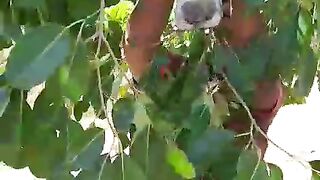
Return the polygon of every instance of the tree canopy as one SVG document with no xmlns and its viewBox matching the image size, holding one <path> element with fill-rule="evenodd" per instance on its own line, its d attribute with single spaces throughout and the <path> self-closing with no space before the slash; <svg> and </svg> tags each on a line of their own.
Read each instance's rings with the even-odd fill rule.
<svg viewBox="0 0 320 180">
<path fill-rule="evenodd" d="M 162 46 L 154 57 L 151 69 L 141 80 L 138 86 L 132 82 L 132 77 L 128 75 L 128 66 L 123 59 L 123 43 L 127 21 L 136 6 L 135 0 L 0 0 L 0 49 L 10 50 L 9 56 L 1 62 L 0 89 L 0 160 L 15 168 L 29 167 L 35 176 L 50 179 L 80 179 L 123 180 L 164 179 L 169 180 L 205 178 L 219 180 L 235 179 L 240 180 L 257 179 L 280 180 L 282 176 L 281 170 L 277 167 L 261 161 L 255 144 L 243 150 L 234 145 L 238 134 L 222 128 L 223 119 L 229 112 L 230 102 L 224 98 L 217 103 L 212 100 L 212 92 L 207 92 L 208 74 L 201 69 L 206 62 L 214 71 L 221 71 L 222 66 L 227 66 L 230 70 L 226 77 L 233 91 L 244 106 L 250 97 L 252 82 L 262 78 L 280 76 L 287 90 L 286 104 L 303 103 L 305 98 L 309 93 L 315 76 L 319 76 L 320 14 L 320 0 L 303 0 L 299 1 L 285 0 L 245 0 L 252 9 L 260 9 L 265 18 L 269 31 L 268 38 L 254 42 L 244 50 L 235 49 L 234 52 L 214 42 L 214 37 L 207 34 L 202 30 L 179 32 L 169 23 L 162 35 Z M 108 154 L 101 155 L 104 142 L 104 130 L 94 126 L 84 131 L 79 122 L 89 107 L 93 108 L 96 116 L 114 125 L 112 129 L 115 137 L 121 139 L 117 145 L 121 151 L 113 158 Z M 170 76 L 164 80 L 160 72 L 161 65 L 168 63 L 165 48 L 178 54 L 188 57 L 189 65 L 175 76 Z M 28 92 L 33 88 L 45 82 L 45 87 L 32 105 L 27 102 Z M 79 174 L 75 177 L 69 172 L 81 170 Z M 122 150 L 129 147 L 130 151 L 129 155 Z M 314 179 L 320 179 L 315 172 Z M 247 59 L 240 62 L 237 58 Z"/>
</svg>

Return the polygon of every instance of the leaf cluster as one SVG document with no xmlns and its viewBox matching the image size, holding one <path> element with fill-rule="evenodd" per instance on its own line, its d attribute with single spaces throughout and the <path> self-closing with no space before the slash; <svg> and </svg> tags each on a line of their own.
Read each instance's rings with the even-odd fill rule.
<svg viewBox="0 0 320 180">
<path fill-rule="evenodd" d="M 143 77 L 138 87 L 133 87 L 131 83 L 123 83 L 127 78 L 128 67 L 121 58 L 121 46 L 128 18 L 134 7 L 135 1 L 120 0 L 108 0 L 102 10 L 100 0 L 0 0 L 0 50 L 10 52 L 8 57 L 1 63 L 0 88 L 0 160 L 15 168 L 29 167 L 35 176 L 50 179 L 77 179 L 81 180 L 94 179 L 110 180 L 189 179 L 243 180 L 254 179 L 263 179 L 278 180 L 282 178 L 281 170 L 260 160 L 255 148 L 244 149 L 236 144 L 237 140 L 234 132 L 222 128 L 223 118 L 228 115 L 229 101 L 214 102 L 211 94 L 206 93 L 207 83 L 214 72 L 221 72 L 224 66 L 228 68 L 227 78 L 248 103 L 252 94 L 252 88 L 254 81 L 281 76 L 288 88 L 287 103 L 303 102 L 304 97 L 310 92 L 314 77 L 318 74 L 320 17 L 319 0 L 305 0 L 298 2 L 287 0 L 278 1 L 246 0 L 252 8 L 262 9 L 269 26 L 268 38 L 259 39 L 244 50 L 231 50 L 215 43 L 210 37 L 200 30 L 179 34 L 169 25 L 164 34 L 163 46 L 187 58 L 187 62 L 181 71 L 165 80 L 159 75 L 160 67 L 169 61 L 164 48 L 159 50 L 153 61 L 151 71 Z M 101 155 L 105 139 L 105 129 L 93 126 L 84 130 L 80 122 L 91 107 L 94 115 L 113 124 L 115 129 L 114 135 L 120 139 L 118 154 L 113 158 L 110 153 Z M 30 94 L 35 87 L 44 86 L 38 95 Z M 129 154 L 123 153 L 125 148 L 131 149 Z M 70 173 L 80 170 L 79 174 L 75 176 Z M 135 88 L 140 88 L 144 92 L 139 94 Z M 34 97 L 35 101 L 30 103 L 29 97 Z"/>
</svg>

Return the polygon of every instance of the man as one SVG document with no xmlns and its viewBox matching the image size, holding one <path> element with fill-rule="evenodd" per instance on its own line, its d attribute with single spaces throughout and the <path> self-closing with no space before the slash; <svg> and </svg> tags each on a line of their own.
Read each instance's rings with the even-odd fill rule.
<svg viewBox="0 0 320 180">
<path fill-rule="evenodd" d="M 125 58 L 134 77 L 138 82 L 140 78 L 149 69 L 153 55 L 160 45 L 160 37 L 168 21 L 169 15 L 173 6 L 174 0 L 140 0 L 139 3 L 131 16 L 128 23 L 127 42 L 125 46 Z M 266 34 L 266 26 L 260 13 L 256 12 L 248 16 L 245 15 L 246 9 L 246 5 L 243 0 L 233 0 L 232 4 L 233 10 L 230 18 L 223 18 L 217 28 L 219 30 L 228 31 L 229 35 L 225 38 L 231 48 L 245 48 L 249 45 L 251 41 Z M 273 119 L 283 102 L 283 91 L 281 82 L 278 78 L 271 80 L 265 80 L 257 82 L 252 104 L 249 105 L 252 114 L 263 131 L 266 132 Z M 249 132 L 250 122 L 246 114 L 236 113 L 230 117 L 230 122 L 225 124 L 226 128 L 231 129 L 238 133 Z M 256 139 L 263 156 L 267 146 L 267 141 L 262 135 L 258 135 Z M 168 55 L 172 65 L 182 57 L 173 55 L 169 52 Z M 176 68 L 170 70 L 176 70 Z"/>
</svg>

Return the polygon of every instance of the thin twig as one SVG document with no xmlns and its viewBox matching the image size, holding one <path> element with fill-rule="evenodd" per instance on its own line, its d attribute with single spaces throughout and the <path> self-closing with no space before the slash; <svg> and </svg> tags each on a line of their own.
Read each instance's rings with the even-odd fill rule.
<svg viewBox="0 0 320 180">
<path fill-rule="evenodd" d="M 289 156 L 293 157 L 295 156 L 291 154 L 284 149 L 280 147 L 275 143 L 267 137 L 266 133 L 260 128 L 255 119 L 251 113 L 250 109 L 249 108 L 246 104 L 243 99 L 239 94 L 237 91 L 230 82 L 227 77 L 225 73 L 222 73 L 227 84 L 232 91 L 233 93 L 239 101 L 242 106 L 243 106 L 246 111 L 249 118 L 255 129 L 261 134 L 269 141 L 274 145 L 281 150 L 282 150 L 288 154 Z"/>
<path fill-rule="evenodd" d="M 252 115 L 250 110 L 246 104 L 243 99 L 229 81 L 225 73 L 222 73 L 223 76 L 229 87 L 233 92 L 233 93 L 240 102 L 240 103 L 245 109 L 251 122 L 251 126 L 252 126 L 262 135 L 272 144 L 277 148 L 284 152 L 286 154 L 292 159 L 296 161 L 302 165 L 304 167 L 313 171 L 317 173 L 320 173 L 320 171 L 316 170 L 313 168 L 308 167 L 300 160 L 294 155 L 290 153 L 283 148 L 278 145 L 268 137 L 266 133 L 259 127 L 256 121 Z M 239 63 L 240 61 L 240 60 L 236 53 L 233 50 L 233 49 L 226 40 L 224 40 L 224 44 L 226 45 L 236 58 Z M 251 128 L 250 131 L 252 132 Z M 256 146 L 255 142 L 254 145 Z"/>
<path fill-rule="evenodd" d="M 268 137 L 266 133 L 260 128 L 255 119 L 251 113 L 250 109 L 249 108 L 246 104 L 243 99 L 239 94 L 237 91 L 229 81 L 225 73 L 222 73 L 223 76 L 230 89 L 231 89 L 233 93 L 239 101 L 240 103 L 244 108 L 245 109 L 250 120 L 255 129 L 262 135 L 272 144 L 279 149 L 289 156 L 289 157 L 298 162 L 306 168 L 307 168 L 303 162 L 297 158 L 296 157 L 296 156 L 290 153 L 283 148 L 278 145 L 272 140 Z M 314 172 L 314 169 L 310 169 L 313 170 Z"/>
<path fill-rule="evenodd" d="M 260 164 L 261 160 L 261 151 L 258 151 L 258 160 L 256 164 L 253 172 L 251 176 L 250 180 L 253 180 L 256 174 Z"/>
<path fill-rule="evenodd" d="M 101 0 L 100 5 L 99 21 L 97 25 L 97 32 L 96 32 L 98 36 L 98 44 L 96 53 L 95 57 L 96 61 L 98 61 L 98 57 L 100 53 L 101 49 L 101 45 L 104 37 L 103 35 L 104 29 L 103 25 L 104 15 L 103 11 L 105 7 L 105 3 L 104 0 Z M 100 99 L 103 110 L 104 113 L 107 120 L 107 122 L 111 129 L 114 136 L 113 138 L 115 138 L 120 139 L 118 134 L 116 130 L 113 126 L 110 119 L 108 117 L 108 113 L 105 104 L 105 102 L 102 87 L 101 75 L 100 68 L 97 68 L 96 72 L 97 72 L 98 83 L 98 87 L 99 91 Z M 123 149 L 121 141 L 120 140 L 118 144 L 121 157 L 122 165 L 122 179 L 124 180 L 124 164 Z M 103 169 L 104 165 L 100 168 Z M 102 174 L 102 172 L 98 173 L 101 174 Z"/>
<path fill-rule="evenodd" d="M 117 132 L 110 121 L 108 117 L 108 113 L 106 109 L 104 97 L 102 87 L 101 75 L 100 68 L 97 68 L 98 87 L 99 91 L 100 99 L 102 107 L 104 113 L 106 118 L 107 118 L 108 125 L 109 125 L 114 135 L 114 136 L 118 137 L 118 133 Z M 98 56 L 101 50 L 102 38 L 100 35 L 101 33 L 99 32 L 103 32 L 103 27 L 102 23 L 103 17 L 103 12 L 102 14 L 104 7 L 104 0 L 101 0 L 101 5 L 100 9 L 99 22 L 97 30 L 98 32 L 99 30 L 98 35 L 98 43 L 95 58 L 98 62 Z"/>
<path fill-rule="evenodd" d="M 115 55 L 110 45 L 110 43 L 109 43 L 103 33 L 102 35 L 101 35 L 105 44 L 107 48 L 109 53 L 110 53 L 111 57 L 113 60 L 115 64 L 116 68 L 121 70 L 120 67 L 119 62 L 118 64 L 118 59 Z M 124 74 L 123 74 L 125 78 L 128 82 L 130 88 L 135 94 L 140 92 L 135 88 L 135 87 L 131 80 L 130 79 L 125 72 Z"/>
<path fill-rule="evenodd" d="M 254 140 L 254 134 L 253 136 L 254 127 L 253 123 L 251 123 L 249 132 L 250 138 L 250 139 L 245 148 L 246 149 L 248 149 L 251 143 L 255 146 L 256 146 L 256 144 Z"/>
<path fill-rule="evenodd" d="M 252 133 L 248 132 L 246 132 L 244 133 L 236 134 L 235 137 L 236 138 L 250 135 Z"/>
</svg>

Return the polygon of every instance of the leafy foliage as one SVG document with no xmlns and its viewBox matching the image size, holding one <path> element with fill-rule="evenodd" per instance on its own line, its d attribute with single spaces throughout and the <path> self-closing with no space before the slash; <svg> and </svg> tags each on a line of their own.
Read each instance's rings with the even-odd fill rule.
<svg viewBox="0 0 320 180">
<path fill-rule="evenodd" d="M 135 7 L 135 1 L 121 0 L 113 0 L 103 3 L 97 0 L 13 0 L 0 0 L 0 49 L 12 48 L 9 56 L 1 66 L 5 69 L 0 78 L 0 160 L 15 168 L 29 167 L 35 176 L 50 179 L 68 179 L 145 180 L 211 179 L 232 180 L 263 179 L 278 180 L 282 177 L 281 170 L 260 160 L 255 149 L 250 148 L 245 150 L 237 144 L 238 140 L 233 131 L 222 129 L 222 124 L 231 107 L 228 100 L 213 101 L 211 94 L 206 94 L 206 85 L 213 72 L 222 72 L 224 67 L 228 68 L 227 77 L 246 102 L 250 102 L 254 82 L 263 78 L 272 78 L 281 76 L 287 88 L 286 104 L 303 102 L 303 98 L 309 94 L 314 77 L 320 75 L 318 70 L 320 19 L 320 0 L 305 0 L 297 2 L 290 0 L 270 0 L 266 2 L 259 0 L 246 0 L 250 8 L 261 8 L 265 17 L 270 23 L 268 37 L 257 40 L 245 49 L 235 49 L 233 53 L 230 49 L 214 43 L 210 37 L 200 30 L 177 33 L 169 23 L 163 35 L 163 46 L 174 52 L 187 57 L 188 64 L 181 69 L 175 76 L 170 76 L 165 81 L 160 75 L 160 67 L 170 62 L 163 47 L 155 56 L 150 72 L 143 77 L 138 87 L 134 87 L 131 82 L 125 83 L 128 68 L 122 59 L 122 43 L 128 18 Z M 91 127 L 85 131 L 80 125 L 80 121 L 91 106 L 95 115 L 114 124 L 114 133 L 120 140 L 120 152 L 114 157 L 109 153 L 102 155 L 104 140 L 104 130 L 97 127 Z M 44 82 L 45 87 L 32 105 L 27 99 L 27 91 Z M 79 174 L 75 177 L 69 172 L 81 170 Z M 127 147 L 131 150 L 128 156 L 122 149 Z M 137 88 L 145 92 L 139 94 Z M 313 179 L 319 179 L 315 174 Z"/>
</svg>

